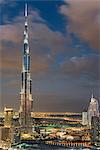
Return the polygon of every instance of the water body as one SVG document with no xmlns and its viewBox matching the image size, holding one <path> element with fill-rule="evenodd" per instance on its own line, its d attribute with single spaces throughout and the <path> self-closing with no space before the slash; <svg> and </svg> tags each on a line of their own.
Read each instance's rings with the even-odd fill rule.
<svg viewBox="0 0 100 150">
<path fill-rule="evenodd" d="M 87 148 L 65 148 L 60 146 L 56 146 L 43 144 L 35 144 L 29 145 L 31 144 L 22 143 L 24 144 L 20 144 L 16 146 L 16 148 L 20 148 L 24 150 L 91 150 Z"/>
</svg>

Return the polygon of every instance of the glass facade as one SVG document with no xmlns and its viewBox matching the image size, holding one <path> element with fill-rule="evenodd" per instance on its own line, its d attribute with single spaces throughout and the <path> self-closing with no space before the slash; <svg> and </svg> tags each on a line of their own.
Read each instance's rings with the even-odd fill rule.
<svg viewBox="0 0 100 150">
<path fill-rule="evenodd" d="M 28 55 L 24 55 L 24 67 L 26 71 L 30 69 L 30 56 Z"/>
</svg>

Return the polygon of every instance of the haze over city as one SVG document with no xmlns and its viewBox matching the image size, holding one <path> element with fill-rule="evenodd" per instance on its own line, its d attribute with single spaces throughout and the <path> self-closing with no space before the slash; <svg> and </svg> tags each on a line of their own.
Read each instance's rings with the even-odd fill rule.
<svg viewBox="0 0 100 150">
<path fill-rule="evenodd" d="M 33 105 L 34 111 L 68 111 L 79 112 L 88 107 L 88 106 L 92 92 L 96 98 L 100 99 L 100 57 L 100 47 L 99 38 L 100 28 L 99 16 L 100 18 L 99 0 L 86 0 L 84 1 L 74 0 L 44 1 L 46 0 L 38 1 L 34 1 L 30 0 L 32 1 L 28 1 L 28 6 L 29 12 L 28 16 L 29 36 L 29 41 L 31 57 L 31 72 L 33 83 L 32 81 Z M 8 106 L 13 107 L 18 110 L 19 108 L 20 96 L 21 74 L 23 45 L 24 19 L 24 1 L 17 0 L 11 1 L 13 0 L 1 0 L 0 3 L 0 36 L 0 92 L 0 109 L 4 109 L 4 106 Z"/>
</svg>

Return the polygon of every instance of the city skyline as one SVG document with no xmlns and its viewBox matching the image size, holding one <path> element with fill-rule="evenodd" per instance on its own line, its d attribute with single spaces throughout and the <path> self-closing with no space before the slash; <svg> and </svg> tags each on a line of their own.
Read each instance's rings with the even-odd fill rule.
<svg viewBox="0 0 100 150">
<path fill-rule="evenodd" d="M 69 0 L 63 1 L 40 1 L 28 1 L 29 13 L 29 39 L 31 55 L 31 71 L 33 82 L 33 88 L 32 92 L 34 101 L 33 102 L 34 111 L 81 111 L 85 108 L 87 108 L 90 101 L 91 94 L 93 93 L 98 100 L 100 97 L 100 84 L 99 86 L 100 79 L 99 62 L 100 64 L 99 37 L 99 14 L 97 10 L 99 10 L 98 5 L 99 1 L 93 2 L 89 5 L 89 0 L 88 1 L 87 5 L 83 2 Z M 10 0 L 7 2 L 4 0 L 0 1 L 1 13 L 1 19 L 0 23 L 2 36 L 0 37 L 1 45 L 0 43 L 1 63 L 0 69 L 1 71 L 1 75 L 0 79 L 1 85 L 0 95 L 1 103 L 0 109 L 7 105 L 13 107 L 18 110 L 20 101 L 20 82 L 21 63 L 23 47 L 23 31 L 24 19 L 23 15 L 24 5 L 24 1 L 14 1 Z M 77 9 L 79 5 L 81 8 L 84 4 L 84 9 L 79 9 L 80 15 L 78 14 Z M 94 25 L 93 21 L 96 17 L 97 24 Z M 80 24 L 84 21 L 84 24 Z M 88 25 L 88 31 L 86 25 Z M 85 10 L 87 13 L 86 15 Z"/>
</svg>

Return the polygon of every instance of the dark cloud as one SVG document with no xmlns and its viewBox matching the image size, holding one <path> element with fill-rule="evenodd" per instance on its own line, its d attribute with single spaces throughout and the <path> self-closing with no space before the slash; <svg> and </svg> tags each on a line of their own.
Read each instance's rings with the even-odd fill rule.
<svg viewBox="0 0 100 150">
<path fill-rule="evenodd" d="M 75 57 L 75 56 L 69 59 L 66 59 L 61 65 L 61 69 L 64 74 L 78 77 L 83 75 L 84 77 L 84 75 L 90 77 L 90 78 L 99 80 L 100 78 L 100 69 L 99 71 L 100 65 L 100 57 L 98 56 L 91 55 L 89 56 Z"/>
<path fill-rule="evenodd" d="M 45 19 L 42 19 L 36 11 L 31 11 L 31 15 L 29 15 L 29 17 L 28 21 L 30 30 L 29 31 L 29 40 L 32 57 L 32 64 L 34 72 L 39 72 L 39 70 L 45 72 L 46 69 L 46 72 L 49 65 L 51 57 L 53 58 L 59 51 L 63 51 L 65 50 L 64 43 L 65 45 L 65 40 L 62 33 L 55 31 L 57 32 L 52 31 L 46 24 L 44 20 Z M 23 50 L 23 31 L 24 21 L 24 17 L 20 16 L 18 16 L 18 17 L 14 19 L 12 24 L 1 25 L 1 29 L 0 32 L 2 36 L 0 36 L 1 45 L 1 49 L 0 49 L 2 56 L 2 67 L 3 69 L 5 65 L 6 69 L 8 67 L 12 69 L 14 68 L 17 63 L 17 65 L 18 67 L 21 63 L 21 57 L 20 57 L 22 52 L 21 47 Z M 8 56 L 10 57 L 5 57 Z M 12 57 L 15 56 L 17 57 Z"/>
<path fill-rule="evenodd" d="M 7 0 L 0 0 L 0 4 L 4 4 L 6 1 Z"/>
<path fill-rule="evenodd" d="M 83 41 L 85 41 L 90 44 L 90 46 L 97 50 L 98 49 L 99 51 L 100 47 L 100 1 L 98 0 L 66 0 L 65 1 L 66 4 L 61 6 L 60 11 L 63 15 L 69 19 L 69 25 L 65 28 L 67 28 L 67 31 L 76 33 Z"/>
<path fill-rule="evenodd" d="M 4 0 L 0 0 L 0 4 L 5 5 L 5 4 L 9 4 L 11 6 L 15 6 L 16 3 L 15 0 L 10 0 L 8 1 Z M 13 3 L 12 4 L 12 2 L 13 2 Z"/>
</svg>

